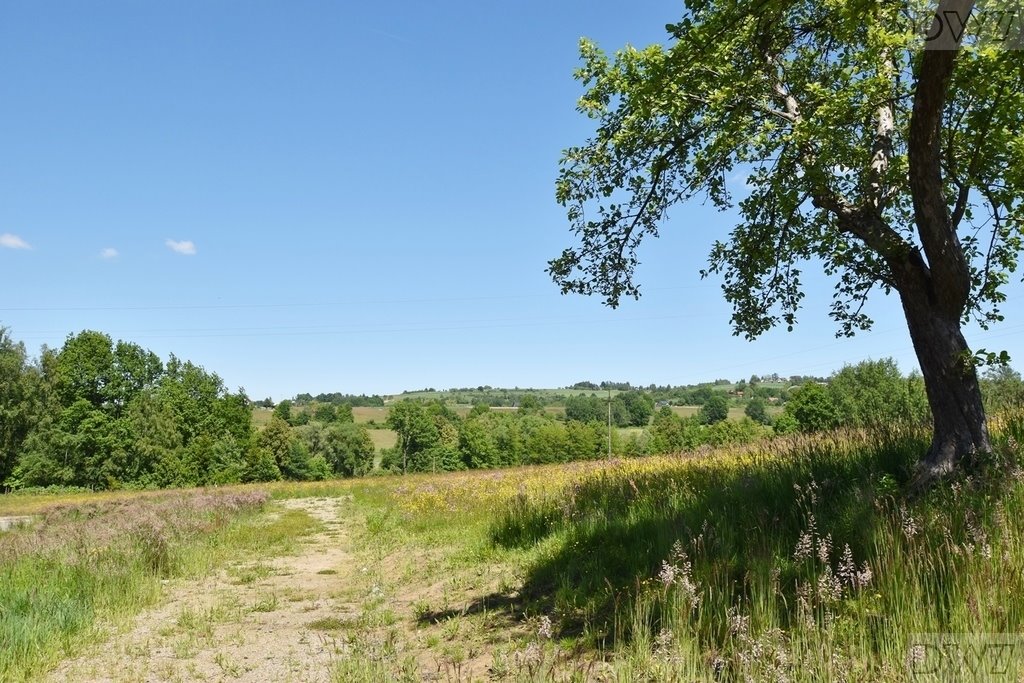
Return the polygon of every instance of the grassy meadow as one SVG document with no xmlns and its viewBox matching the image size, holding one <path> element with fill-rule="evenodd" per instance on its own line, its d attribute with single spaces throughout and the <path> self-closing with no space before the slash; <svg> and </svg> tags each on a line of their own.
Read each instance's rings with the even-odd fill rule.
<svg viewBox="0 0 1024 683">
<path fill-rule="evenodd" d="M 338 591 L 353 603 L 352 615 L 310 623 L 310 633 L 330 633 L 333 675 L 337 681 L 444 680 L 853 681 L 964 680 L 964 669 L 931 679 L 916 673 L 937 669 L 922 634 L 1006 634 L 1024 629 L 1024 489 L 1020 445 L 1024 440 L 1024 417 L 994 420 L 996 452 L 972 463 L 969 472 L 927 494 L 909 497 L 903 491 L 913 463 L 928 444 L 928 433 L 911 428 L 787 438 L 739 448 L 680 455 L 472 472 L 142 494 L 0 497 L 3 513 L 40 515 L 35 524 L 0 535 L 0 680 L 30 679 L 108 633 L 105 627 L 160 601 L 161 578 L 199 576 L 238 555 L 278 552 L 316 522 L 298 513 L 283 514 L 277 500 L 323 497 L 348 501 L 343 535 L 353 562 L 338 568 Z"/>
<path fill-rule="evenodd" d="M 355 423 L 362 424 L 373 422 L 383 425 L 387 419 L 389 412 L 388 407 L 381 407 L 369 406 L 367 407 L 353 407 L 353 415 Z"/>
<path fill-rule="evenodd" d="M 683 418 L 693 417 L 699 414 L 701 410 L 701 406 L 691 405 L 685 405 L 681 406 L 671 406 L 672 411 L 676 414 Z M 728 409 L 728 420 L 739 421 L 746 417 L 745 408 L 740 406 L 730 405 Z M 780 406 L 770 405 L 766 407 L 766 412 L 771 418 L 780 414 L 784 411 Z"/>
<path fill-rule="evenodd" d="M 199 577 L 207 574 L 231 556 L 272 552 L 284 548 L 313 523 L 304 515 L 285 515 L 272 519 L 260 516 L 270 497 L 263 491 L 246 487 L 222 491 L 185 491 L 126 494 L 43 496 L 3 496 L 3 514 L 28 514 L 37 518 L 26 527 L 0 533 L 0 661 L 0 680 L 35 680 L 67 656 L 109 635 L 109 628 L 160 600 L 162 582 L 172 577 Z"/>
<path fill-rule="evenodd" d="M 510 389 L 513 392 L 532 393 L 552 400 L 572 396 L 588 396 L 592 394 L 608 397 L 609 391 L 601 389 L 541 388 Z M 392 400 L 410 399 L 447 401 L 454 395 L 469 393 L 489 394 L 493 392 L 506 391 L 500 388 L 475 392 L 471 389 L 457 390 L 412 391 L 392 396 Z M 615 396 L 622 392 L 617 389 L 611 389 L 611 396 Z"/>
</svg>

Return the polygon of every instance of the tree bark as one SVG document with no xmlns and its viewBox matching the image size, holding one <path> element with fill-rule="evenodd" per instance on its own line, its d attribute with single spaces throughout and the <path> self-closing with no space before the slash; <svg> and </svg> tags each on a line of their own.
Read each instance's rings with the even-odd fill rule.
<svg viewBox="0 0 1024 683">
<path fill-rule="evenodd" d="M 913 343 L 920 365 L 933 418 L 933 440 L 928 452 L 919 462 L 912 486 L 916 488 L 924 488 L 955 470 L 962 461 L 976 454 L 991 451 L 991 446 L 978 378 L 969 349 L 961 331 L 959 317 L 946 314 L 923 292 L 914 290 L 899 292 Z"/>
<path fill-rule="evenodd" d="M 968 457 L 991 450 L 983 403 L 972 357 L 959 327 L 972 287 L 969 263 L 953 223 L 943 185 L 941 139 L 943 115 L 962 36 L 948 36 L 927 46 L 919 64 L 908 138 L 909 184 L 913 201 L 915 221 L 925 258 L 914 248 L 902 259 L 890 258 L 914 347 L 919 360 L 932 413 L 934 430 L 931 447 L 919 464 L 912 486 L 922 489 L 955 470 Z M 940 28 L 954 16 L 966 23 L 974 7 L 975 0 L 940 0 L 932 29 Z"/>
</svg>

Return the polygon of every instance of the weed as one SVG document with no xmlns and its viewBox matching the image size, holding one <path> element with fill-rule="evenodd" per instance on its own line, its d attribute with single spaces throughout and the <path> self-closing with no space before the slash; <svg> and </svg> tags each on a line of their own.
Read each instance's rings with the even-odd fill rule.
<svg viewBox="0 0 1024 683">
<path fill-rule="evenodd" d="M 278 609 L 278 599 L 277 594 L 273 593 L 260 599 L 252 606 L 251 610 L 254 612 L 258 612 L 265 613 L 272 612 Z"/>
<path fill-rule="evenodd" d="M 312 621 L 308 624 L 308 628 L 320 631 L 334 631 L 345 630 L 351 628 L 351 623 L 336 617 L 326 617 Z"/>
</svg>

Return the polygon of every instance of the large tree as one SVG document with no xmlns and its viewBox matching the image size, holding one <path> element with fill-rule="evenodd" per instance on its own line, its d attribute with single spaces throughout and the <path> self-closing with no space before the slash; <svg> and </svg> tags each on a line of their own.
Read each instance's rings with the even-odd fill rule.
<svg viewBox="0 0 1024 683">
<path fill-rule="evenodd" d="M 1024 58 L 997 35 L 1000 27 L 969 0 L 943 0 L 938 4 L 868 0 L 687 0 L 685 18 L 669 28 L 669 45 L 622 49 L 611 57 L 584 39 L 578 79 L 587 87 L 578 108 L 596 122 L 596 134 L 583 145 L 565 150 L 556 190 L 579 242 L 549 263 L 549 272 L 565 293 L 600 294 L 611 307 L 640 292 L 634 280 L 638 247 L 645 236 L 656 236 L 672 206 L 702 195 L 721 209 L 736 208 L 740 220 L 727 239 L 714 242 L 705 274 L 721 275 L 726 299 L 733 305 L 733 331 L 752 339 L 778 323 L 793 327 L 802 298 L 802 269 L 807 261 L 820 263 L 837 284 L 831 314 L 845 336 L 872 325 L 862 306 L 872 289 L 898 293 L 921 368 L 934 421 L 934 439 L 920 464 L 917 482 L 923 485 L 954 469 L 966 455 L 991 448 L 975 367 L 984 354 L 970 351 L 960 327 L 973 316 L 984 325 L 1001 318 L 998 307 L 1018 257 L 1024 176 Z M 750 194 L 736 203 L 728 185 L 739 176 Z"/>
</svg>

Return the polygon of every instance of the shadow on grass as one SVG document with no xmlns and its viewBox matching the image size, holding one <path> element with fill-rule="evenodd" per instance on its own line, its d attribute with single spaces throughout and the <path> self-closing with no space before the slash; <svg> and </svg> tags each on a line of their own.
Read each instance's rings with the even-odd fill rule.
<svg viewBox="0 0 1024 683">
<path fill-rule="evenodd" d="M 523 603 L 523 599 L 518 596 L 500 593 L 493 593 L 479 598 L 469 603 L 466 607 L 459 609 L 453 608 L 437 610 L 430 610 L 420 613 L 415 620 L 421 625 L 428 625 L 440 623 L 455 617 L 459 617 L 496 612 L 507 615 L 510 622 L 522 621 L 523 614 L 519 608 Z"/>
<path fill-rule="evenodd" d="M 527 547 L 546 539 L 553 549 L 535 562 L 525 578 L 519 607 L 533 613 L 557 614 L 563 636 L 586 634 L 604 648 L 632 636 L 631 614 L 638 595 L 655 591 L 688 561 L 696 585 L 713 588 L 716 612 L 763 597 L 769 584 L 792 586 L 806 569 L 793 555 L 800 537 L 811 529 L 819 539 L 828 539 L 833 563 L 847 544 L 857 560 L 870 556 L 880 524 L 890 524 L 901 486 L 908 480 L 913 463 L 928 446 L 927 435 L 919 430 L 885 435 L 847 434 L 766 446 L 767 452 L 687 460 L 646 470 L 638 461 L 627 461 L 547 499 L 518 498 L 492 527 L 492 543 L 506 548 Z M 795 618 L 796 596 L 781 589 L 772 607 L 784 627 Z M 728 627 L 723 616 L 712 630 L 725 631 Z M 488 596 L 487 605 L 494 605 L 501 596 Z"/>
</svg>

